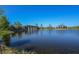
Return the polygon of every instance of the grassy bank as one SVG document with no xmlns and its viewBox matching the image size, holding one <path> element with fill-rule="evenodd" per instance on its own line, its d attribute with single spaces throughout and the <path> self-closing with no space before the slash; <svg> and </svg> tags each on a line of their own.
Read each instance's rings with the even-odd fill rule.
<svg viewBox="0 0 79 59">
<path fill-rule="evenodd" d="M 36 54 L 36 52 L 34 51 L 29 51 L 21 49 L 17 49 L 8 47 L 4 45 L 0 45 L 0 54 Z"/>
</svg>

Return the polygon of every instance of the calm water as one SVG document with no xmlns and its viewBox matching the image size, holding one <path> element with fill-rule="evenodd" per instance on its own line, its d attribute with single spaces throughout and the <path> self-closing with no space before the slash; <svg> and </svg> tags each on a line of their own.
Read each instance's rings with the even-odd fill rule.
<svg viewBox="0 0 79 59">
<path fill-rule="evenodd" d="M 39 31 L 35 31 L 31 32 L 27 33 L 29 32 L 25 33 L 26 32 L 19 34 L 17 34 L 11 37 L 10 43 L 10 47 L 21 49 L 25 49 L 29 48 L 37 52 L 38 53 L 48 53 L 46 54 L 51 53 L 79 53 L 79 31 L 77 30 L 41 30 Z"/>
</svg>

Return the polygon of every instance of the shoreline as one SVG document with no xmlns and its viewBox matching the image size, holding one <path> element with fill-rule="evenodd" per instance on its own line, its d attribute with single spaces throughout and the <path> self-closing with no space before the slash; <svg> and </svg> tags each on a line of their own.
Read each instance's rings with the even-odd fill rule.
<svg viewBox="0 0 79 59">
<path fill-rule="evenodd" d="M 39 29 L 42 30 L 79 30 L 79 29 Z"/>
<path fill-rule="evenodd" d="M 36 52 L 31 50 L 30 51 L 22 49 L 12 48 L 9 47 L 3 44 L 1 44 L 0 47 L 0 54 L 36 54 Z"/>
</svg>

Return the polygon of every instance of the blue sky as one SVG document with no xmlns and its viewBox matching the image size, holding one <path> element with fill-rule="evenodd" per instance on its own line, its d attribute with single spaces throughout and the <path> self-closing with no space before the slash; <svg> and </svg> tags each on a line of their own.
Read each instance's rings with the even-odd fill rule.
<svg viewBox="0 0 79 59">
<path fill-rule="evenodd" d="M 64 5 L 7 5 L 1 6 L 0 4 L 0 9 L 1 9 L 5 10 L 5 14 L 8 18 L 9 22 L 12 24 L 14 24 L 14 22 L 18 21 L 22 23 L 24 25 L 30 24 L 33 25 L 38 24 L 40 27 L 40 24 L 43 24 L 43 26 L 48 26 L 50 23 L 52 26 L 56 26 L 60 24 L 64 24 L 68 26 L 78 26 L 79 24 L 79 6 L 75 5 L 76 6 L 70 5 L 72 6 Z"/>
</svg>

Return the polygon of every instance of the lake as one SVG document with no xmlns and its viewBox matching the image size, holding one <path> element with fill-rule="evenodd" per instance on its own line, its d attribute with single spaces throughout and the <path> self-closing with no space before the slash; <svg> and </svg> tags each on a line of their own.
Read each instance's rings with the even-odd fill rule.
<svg viewBox="0 0 79 59">
<path fill-rule="evenodd" d="M 21 49 L 28 49 L 29 47 L 29 51 L 31 49 L 35 51 L 39 54 L 70 54 L 71 52 L 71 54 L 75 53 L 79 53 L 79 30 L 39 30 L 39 31 L 25 32 L 19 34 L 13 35 L 11 35 L 10 44 L 9 48 L 10 47 Z"/>
</svg>

